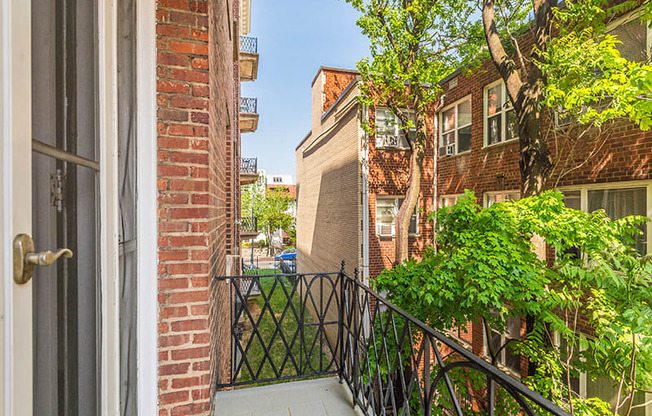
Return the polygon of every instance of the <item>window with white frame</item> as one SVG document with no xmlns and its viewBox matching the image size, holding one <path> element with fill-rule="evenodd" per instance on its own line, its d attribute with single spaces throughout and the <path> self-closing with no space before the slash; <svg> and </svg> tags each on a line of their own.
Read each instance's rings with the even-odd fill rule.
<svg viewBox="0 0 652 416">
<path fill-rule="evenodd" d="M 586 354 L 585 350 L 580 344 L 578 339 L 575 340 L 575 345 L 570 349 L 567 340 L 560 336 L 557 331 L 553 335 L 555 347 L 559 350 L 559 357 L 564 367 L 569 354 L 572 354 L 570 361 L 570 376 L 569 378 L 571 391 L 576 395 L 583 398 L 589 398 L 596 397 L 608 402 L 618 395 L 618 387 L 610 378 L 593 378 L 588 376 L 587 373 L 577 370 L 577 366 L 583 359 L 580 354 L 582 353 Z M 631 416 L 646 416 L 646 408 L 645 404 L 650 400 L 643 392 L 635 394 Z M 564 368 L 562 372 L 562 379 L 565 384 L 567 381 L 568 369 Z M 563 401 L 568 401 L 564 397 Z"/>
<path fill-rule="evenodd" d="M 376 146 L 382 148 L 394 148 L 405 149 L 410 148 L 405 134 L 405 129 L 401 128 L 402 123 L 398 117 L 393 113 L 391 109 L 382 107 L 378 107 L 375 111 L 375 128 Z M 414 127 L 410 127 L 409 130 L 414 131 Z M 413 113 L 410 118 L 414 119 Z"/>
<path fill-rule="evenodd" d="M 378 236 L 395 236 L 395 218 L 404 200 L 404 197 L 384 196 L 376 196 L 376 231 Z M 410 235 L 418 235 L 418 203 L 411 218 L 408 233 Z"/>
<path fill-rule="evenodd" d="M 510 191 L 506 191 L 490 192 L 485 193 L 484 198 L 484 206 L 489 207 L 495 203 L 510 201 L 515 201 L 520 199 L 520 192 L 515 190 Z"/>
<path fill-rule="evenodd" d="M 607 25 L 606 29 L 606 33 L 615 36 L 618 41 L 615 46 L 619 51 L 622 57 L 629 61 L 640 62 L 649 62 L 652 58 L 652 28 L 649 23 L 642 20 L 643 9 L 639 8 L 615 20 Z M 555 128 L 562 128 L 570 124 L 576 120 L 576 116 L 564 109 L 558 109 L 555 113 Z M 605 99 L 597 106 L 600 111 L 608 106 L 610 100 Z"/>
<path fill-rule="evenodd" d="M 599 186 L 595 187 L 587 186 L 580 189 L 575 188 L 563 190 L 565 204 L 570 208 L 591 212 L 602 208 L 613 221 L 630 215 L 649 216 L 652 207 L 648 207 L 648 198 L 652 198 L 652 185 L 645 186 L 610 186 L 612 187 Z M 643 255 L 647 254 L 650 250 L 648 244 L 649 224 L 644 224 L 637 227 L 642 231 L 642 235 L 636 237 L 635 248 Z"/>
<path fill-rule="evenodd" d="M 471 97 L 469 96 L 445 108 L 439 113 L 440 120 L 440 156 L 447 155 L 453 155 L 471 150 Z"/>
<path fill-rule="evenodd" d="M 652 51 L 652 29 L 647 22 L 642 20 L 643 7 L 633 11 L 607 25 L 606 31 L 610 34 L 616 37 L 619 42 L 615 45 L 622 57 L 630 61 L 641 62 L 645 62 L 650 60 Z"/>
<path fill-rule="evenodd" d="M 456 204 L 459 199 L 459 198 L 463 196 L 463 194 L 458 194 L 454 195 L 448 195 L 440 196 L 440 202 L 439 206 L 442 207 L 450 207 Z"/>
<path fill-rule="evenodd" d="M 505 333 L 500 333 L 494 330 L 490 330 L 491 340 L 485 339 L 485 356 L 491 358 L 491 350 L 492 348 L 495 354 L 498 351 L 496 363 L 501 365 L 514 372 L 520 373 L 520 355 L 515 353 L 513 348 L 514 344 L 511 340 L 520 340 L 521 320 L 519 316 L 512 316 L 507 318 Z M 491 342 L 491 348 L 489 348 L 489 342 Z"/>
<path fill-rule="evenodd" d="M 484 92 L 484 118 L 483 122 L 484 130 L 484 145 L 487 146 L 497 144 L 518 138 L 518 125 L 515 113 L 506 92 L 504 81 L 500 80 L 485 87 Z"/>
</svg>

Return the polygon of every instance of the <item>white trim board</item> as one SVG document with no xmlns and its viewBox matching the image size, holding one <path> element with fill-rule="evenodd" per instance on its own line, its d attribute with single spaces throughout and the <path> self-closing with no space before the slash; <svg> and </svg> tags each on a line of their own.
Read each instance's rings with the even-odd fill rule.
<svg viewBox="0 0 652 416">
<path fill-rule="evenodd" d="M 137 294 L 137 389 L 138 415 L 158 415 L 158 353 L 158 307 L 157 290 L 158 286 L 157 253 L 157 173 L 156 86 L 156 20 L 155 16 L 156 4 L 154 0 L 137 1 L 137 65 L 137 202 L 138 279 Z"/>
<path fill-rule="evenodd" d="M 31 43 L 31 3 L 20 0 L 0 0 L 0 140 L 2 153 L 0 157 L 0 229 L 1 267 L 0 278 L 0 366 L 0 413 L 7 415 L 32 415 L 33 378 L 32 371 L 32 283 L 18 285 L 14 283 L 12 265 L 13 260 L 12 249 L 13 236 L 18 233 L 31 233 Z"/>
<path fill-rule="evenodd" d="M 97 44 L 98 68 L 97 78 L 98 104 L 97 120 L 100 149 L 99 155 L 100 165 L 100 253 L 104 253 L 100 258 L 100 310 L 101 332 L 100 355 L 100 415 L 119 415 L 120 405 L 119 359 L 120 355 L 119 320 L 119 271 L 118 230 L 119 218 L 117 150 L 117 64 L 116 47 L 117 25 L 117 5 L 113 2 L 98 2 L 97 9 L 98 46 Z"/>
</svg>

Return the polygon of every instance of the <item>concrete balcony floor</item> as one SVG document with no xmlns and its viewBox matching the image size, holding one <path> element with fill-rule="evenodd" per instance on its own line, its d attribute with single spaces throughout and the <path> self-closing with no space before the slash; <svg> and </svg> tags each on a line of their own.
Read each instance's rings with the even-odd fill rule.
<svg viewBox="0 0 652 416">
<path fill-rule="evenodd" d="M 215 409 L 214 416 L 363 416 L 359 409 L 354 409 L 352 396 L 346 384 L 340 384 L 337 377 L 317 379 L 291 382 L 261 387 L 243 388 L 231 391 L 221 391 L 216 394 Z"/>
</svg>

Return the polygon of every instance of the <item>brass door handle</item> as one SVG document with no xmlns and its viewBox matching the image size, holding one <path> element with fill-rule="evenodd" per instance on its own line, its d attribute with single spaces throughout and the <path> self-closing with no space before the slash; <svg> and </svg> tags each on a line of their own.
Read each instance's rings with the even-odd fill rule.
<svg viewBox="0 0 652 416">
<path fill-rule="evenodd" d="M 72 251 L 69 249 L 60 249 L 55 255 L 51 251 L 41 252 L 30 252 L 25 255 L 25 262 L 30 264 L 42 266 L 46 266 L 51 264 L 55 262 L 59 257 L 63 256 L 70 259 L 73 255 Z"/>
<path fill-rule="evenodd" d="M 42 252 L 35 252 L 33 239 L 28 234 L 19 234 L 14 238 L 13 247 L 13 261 L 14 281 L 18 284 L 25 284 L 32 278 L 34 266 L 46 266 L 51 264 L 61 257 L 71 258 L 73 255 L 72 251 L 68 249 L 61 249 L 55 254 L 50 251 Z"/>
</svg>

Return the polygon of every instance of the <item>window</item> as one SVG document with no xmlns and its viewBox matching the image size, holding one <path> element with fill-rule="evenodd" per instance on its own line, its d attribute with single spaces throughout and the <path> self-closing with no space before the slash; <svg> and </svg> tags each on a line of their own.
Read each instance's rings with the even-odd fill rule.
<svg viewBox="0 0 652 416">
<path fill-rule="evenodd" d="M 457 194 L 455 195 L 451 195 L 441 196 L 440 198 L 440 202 L 439 206 L 442 207 L 449 207 L 455 205 L 459 199 L 459 198 L 463 196 L 463 194 Z"/>
<path fill-rule="evenodd" d="M 440 155 L 452 155 L 465 152 L 471 150 L 471 97 L 467 97 L 445 108 L 439 114 L 440 120 Z"/>
<path fill-rule="evenodd" d="M 282 183 L 282 177 L 273 177 L 273 182 L 276 183 Z"/>
<path fill-rule="evenodd" d="M 618 219 L 631 215 L 650 216 L 650 208 L 647 203 L 648 195 L 652 194 L 652 185 L 646 186 L 616 187 L 585 187 L 581 189 L 572 189 L 563 191 L 565 204 L 570 208 L 583 210 L 587 212 L 592 212 L 602 208 L 610 218 L 614 220 Z M 646 224 L 637 227 L 644 233 L 638 237 L 635 243 L 635 248 L 643 255 L 648 254 L 648 240 L 650 224 Z"/>
<path fill-rule="evenodd" d="M 616 37 L 619 42 L 616 46 L 622 57 L 630 61 L 641 62 L 645 62 L 650 59 L 652 46 L 652 28 L 647 24 L 641 20 L 643 9 L 639 9 L 615 21 L 608 25 L 606 29 L 608 33 Z"/>
<path fill-rule="evenodd" d="M 403 202 L 404 197 L 400 197 L 376 196 L 376 219 L 377 235 L 382 236 L 395 236 L 395 217 Z M 408 231 L 409 235 L 418 235 L 418 203 L 417 205 L 411 219 Z"/>
<path fill-rule="evenodd" d="M 520 192 L 515 190 L 511 191 L 507 191 L 491 192 L 485 193 L 484 203 L 485 207 L 489 207 L 495 203 L 510 201 L 515 201 L 520 199 Z"/>
<path fill-rule="evenodd" d="M 405 134 L 404 129 L 400 128 L 401 124 L 400 120 L 389 108 L 376 108 L 375 116 L 376 136 L 376 146 L 383 148 L 394 148 L 405 149 L 410 148 Z M 409 130 L 413 131 L 415 130 L 412 126 Z M 414 119 L 414 115 L 410 116 Z"/>
<path fill-rule="evenodd" d="M 565 127 L 571 124 L 576 120 L 576 116 L 572 114 L 566 109 L 560 108 L 554 112 L 555 128 L 560 128 Z"/>
<path fill-rule="evenodd" d="M 487 146 L 497 144 L 518 138 L 518 126 L 515 114 L 507 95 L 504 82 L 500 80 L 484 88 L 484 145 Z"/>
<path fill-rule="evenodd" d="M 521 320 L 519 316 L 514 316 L 507 318 L 506 331 L 505 335 L 491 329 L 491 345 L 495 353 L 497 351 L 510 340 L 516 340 L 520 339 Z M 511 341 L 510 343 L 498 353 L 497 363 L 504 366 L 517 373 L 520 373 L 520 355 L 513 352 L 512 343 Z M 491 358 L 491 353 L 489 347 L 488 340 L 485 339 L 485 356 Z"/>
</svg>

